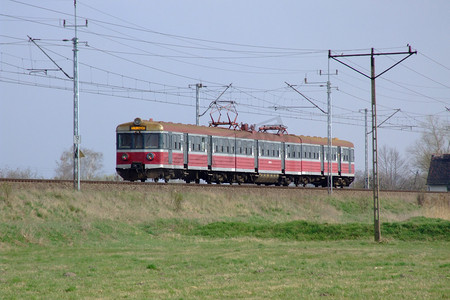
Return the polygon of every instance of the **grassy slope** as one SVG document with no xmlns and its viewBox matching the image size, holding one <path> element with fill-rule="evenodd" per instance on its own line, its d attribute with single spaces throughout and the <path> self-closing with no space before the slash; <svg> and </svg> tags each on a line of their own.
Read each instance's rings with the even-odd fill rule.
<svg viewBox="0 0 450 300">
<path fill-rule="evenodd" d="M 383 234 L 384 242 L 379 244 L 372 242 L 372 217 L 370 199 L 299 195 L 273 195 L 220 193 L 160 190 L 156 192 L 99 190 L 75 192 L 69 189 L 19 189 L 12 186 L 9 190 L 3 186 L 0 190 L 0 296 L 5 299 L 106 299 L 129 298 L 190 299 L 194 298 L 217 299 L 229 298 L 336 299 L 446 299 L 450 292 L 450 260 L 449 253 L 450 221 L 436 218 L 449 215 L 449 205 L 426 204 L 420 207 L 416 202 L 396 199 L 382 199 Z"/>
<path fill-rule="evenodd" d="M 372 234 L 372 218 L 371 199 L 319 196 L 288 193 L 284 195 L 262 195 L 249 192 L 245 195 L 236 195 L 226 190 L 218 193 L 179 191 L 163 189 L 150 193 L 138 190 L 115 191 L 106 189 L 75 192 L 69 189 L 16 189 L 11 185 L 8 192 L 4 185 L 0 191 L 0 242 L 8 245 L 21 244 L 46 244 L 59 241 L 64 244 L 81 243 L 92 240 L 115 239 L 132 234 L 159 234 L 165 232 L 176 232 L 184 234 L 224 237 L 245 236 L 302 240 L 327 240 L 367 238 Z M 386 198 L 382 200 L 382 232 L 385 238 L 417 240 L 437 239 L 448 240 L 450 235 L 449 229 L 450 209 L 444 202 L 439 208 L 436 204 L 420 205 L 413 201 Z M 448 215 L 448 221 L 425 219 L 443 215 Z M 440 215 L 432 215 L 436 210 Z"/>
</svg>

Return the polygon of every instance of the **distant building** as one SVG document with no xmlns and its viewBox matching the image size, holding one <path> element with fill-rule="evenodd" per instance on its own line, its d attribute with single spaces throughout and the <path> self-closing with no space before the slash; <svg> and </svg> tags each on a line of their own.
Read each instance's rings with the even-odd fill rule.
<svg viewBox="0 0 450 300">
<path fill-rule="evenodd" d="M 429 191 L 444 192 L 450 192 L 450 154 L 445 154 L 441 155 L 432 155 L 427 181 L 428 189 Z"/>
</svg>

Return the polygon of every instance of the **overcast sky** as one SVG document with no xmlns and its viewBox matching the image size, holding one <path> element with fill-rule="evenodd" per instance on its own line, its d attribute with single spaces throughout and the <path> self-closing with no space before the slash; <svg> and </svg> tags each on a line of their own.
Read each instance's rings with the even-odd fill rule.
<svg viewBox="0 0 450 300">
<path fill-rule="evenodd" d="M 130 121 L 136 117 L 195 124 L 195 88 L 189 86 L 200 82 L 205 86 L 200 91 L 201 114 L 232 82 L 232 85 L 219 99 L 236 101 L 238 121 L 251 124 L 282 123 L 288 126 L 288 133 L 327 137 L 326 115 L 285 84 L 292 84 L 323 110 L 327 110 L 326 76 L 319 76 L 319 70 L 326 74 L 329 63 L 332 74 L 338 69 L 338 75 L 331 76 L 333 112 L 333 136 L 355 143 L 357 169 L 364 170 L 364 114 L 359 110 L 370 109 L 370 80 L 336 61 L 328 60 L 328 49 L 334 54 L 368 54 L 373 47 L 377 53 L 409 51 L 407 45 L 418 52 L 376 80 L 379 124 L 399 109 L 378 131 L 379 147 L 385 145 L 395 148 L 407 159 L 407 150 L 419 139 L 427 116 L 431 116 L 449 124 L 450 92 L 450 0 L 369 1 L 276 1 L 272 0 L 244 1 L 217 0 L 213 1 L 120 1 L 78 0 L 77 5 L 78 25 L 89 25 L 78 28 L 79 47 L 80 123 L 81 146 L 104 154 L 103 174 L 115 174 L 115 129 L 118 124 Z M 73 83 L 38 47 L 28 40 L 29 35 L 67 75 L 73 76 L 73 56 L 71 40 L 74 36 L 74 0 L 0 0 L 0 169 L 28 169 L 45 178 L 52 178 L 60 154 L 73 146 Z M 377 75 L 406 55 L 376 56 Z M 346 63 L 365 73 L 370 74 L 370 57 L 345 58 Z M 209 110 L 200 119 L 201 125 L 208 125 L 210 119 Z M 310 84 L 304 84 L 305 76 Z"/>
</svg>

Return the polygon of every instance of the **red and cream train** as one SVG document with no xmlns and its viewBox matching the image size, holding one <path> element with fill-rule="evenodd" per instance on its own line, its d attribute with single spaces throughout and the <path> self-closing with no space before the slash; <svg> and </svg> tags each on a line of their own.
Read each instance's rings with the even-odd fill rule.
<svg viewBox="0 0 450 300">
<path fill-rule="evenodd" d="M 160 180 L 181 179 L 188 183 L 192 181 L 198 183 L 202 180 L 208 183 L 242 183 L 286 185 L 292 184 L 327 186 L 328 176 L 327 139 L 325 138 L 258 132 L 249 129 L 245 126 L 238 130 L 155 121 L 137 118 L 132 122 L 121 124 L 117 127 L 117 160 L 116 170 L 123 179 L 131 181 L 152 179 L 156 181 Z M 333 138 L 332 157 L 333 186 L 348 186 L 353 181 L 355 172 L 354 159 L 354 145 L 350 142 Z"/>
</svg>

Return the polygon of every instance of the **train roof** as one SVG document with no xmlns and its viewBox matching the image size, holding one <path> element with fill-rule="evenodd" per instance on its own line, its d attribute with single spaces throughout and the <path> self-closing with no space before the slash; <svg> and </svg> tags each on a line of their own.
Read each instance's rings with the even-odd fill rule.
<svg viewBox="0 0 450 300">
<path fill-rule="evenodd" d="M 204 135 L 208 135 L 228 137 L 235 137 L 245 139 L 254 139 L 272 141 L 294 143 L 316 144 L 323 145 L 327 145 L 329 139 L 321 137 L 287 134 L 280 135 L 278 134 L 258 132 L 256 131 L 237 130 L 218 127 L 199 126 L 194 125 L 159 121 L 149 120 L 141 120 L 140 126 L 145 126 L 147 131 L 158 131 L 177 132 Z M 353 143 L 343 140 L 334 137 L 332 142 L 333 146 L 354 147 Z M 130 131 L 132 126 L 137 125 L 133 122 L 129 122 L 118 125 L 116 131 Z"/>
</svg>

